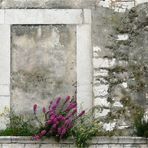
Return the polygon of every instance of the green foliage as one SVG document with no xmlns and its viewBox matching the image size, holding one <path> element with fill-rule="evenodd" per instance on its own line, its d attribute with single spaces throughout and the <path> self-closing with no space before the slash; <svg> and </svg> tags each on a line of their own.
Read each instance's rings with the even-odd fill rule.
<svg viewBox="0 0 148 148">
<path fill-rule="evenodd" d="M 88 147 L 89 145 L 89 140 L 90 140 L 95 136 L 99 136 L 103 135 L 103 133 L 101 125 L 99 121 L 95 119 L 92 118 L 92 114 L 90 113 L 88 113 L 79 120 L 77 122 L 75 126 L 73 127 L 71 133 L 72 131 L 72 136 L 74 137 L 75 141 L 77 147 L 80 148 Z"/>
<path fill-rule="evenodd" d="M 39 130 L 31 123 L 31 119 L 26 121 L 24 117 L 20 115 L 15 115 L 13 112 L 10 116 L 10 124 L 8 124 L 5 130 L 1 130 L 0 132 L 0 136 L 31 136 L 35 134 L 37 134 L 35 133 Z"/>
<path fill-rule="evenodd" d="M 134 125 L 135 129 L 135 133 L 137 136 L 144 137 L 148 138 L 148 121 L 144 120 L 143 116 L 144 118 L 144 114 L 142 111 L 135 119 Z"/>
</svg>

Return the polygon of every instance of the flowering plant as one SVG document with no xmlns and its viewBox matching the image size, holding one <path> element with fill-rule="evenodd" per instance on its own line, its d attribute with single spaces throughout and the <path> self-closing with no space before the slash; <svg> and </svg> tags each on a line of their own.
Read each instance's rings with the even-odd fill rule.
<svg viewBox="0 0 148 148">
<path fill-rule="evenodd" d="M 85 113 L 85 111 L 82 111 L 82 112 L 78 114 L 77 111 L 77 104 L 75 100 L 76 99 L 71 99 L 70 96 L 67 96 L 64 101 L 63 99 L 62 101 L 61 97 L 58 97 L 55 101 L 51 101 L 49 106 L 47 110 L 44 106 L 42 110 L 43 114 L 44 112 L 45 118 L 45 122 L 43 126 L 38 135 L 33 136 L 34 139 L 37 140 L 41 139 L 44 136 L 52 136 L 57 137 L 55 138 L 59 140 L 65 138 L 66 138 L 70 132 L 71 129 L 74 125 L 75 121 Z M 33 106 L 34 114 L 37 118 L 36 114 L 37 112 L 37 104 L 36 104 Z"/>
</svg>

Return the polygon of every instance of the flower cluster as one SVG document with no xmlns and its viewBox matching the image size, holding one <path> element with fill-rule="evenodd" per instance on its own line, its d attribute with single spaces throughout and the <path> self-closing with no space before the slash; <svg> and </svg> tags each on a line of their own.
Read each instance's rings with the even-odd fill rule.
<svg viewBox="0 0 148 148">
<path fill-rule="evenodd" d="M 38 135 L 36 135 L 33 137 L 35 140 L 39 140 L 40 139 L 44 136 L 54 136 L 60 140 L 60 139 L 65 138 L 68 134 L 70 130 L 74 125 L 74 122 L 86 112 L 84 111 L 82 111 L 82 112 L 78 114 L 77 111 L 77 104 L 75 100 L 70 98 L 70 96 L 67 96 L 63 101 L 59 96 L 55 101 L 51 101 L 49 106 L 47 110 L 44 106 L 42 110 L 45 116 L 45 124 L 41 131 L 40 131 Z M 35 116 L 36 116 L 37 108 L 37 104 L 35 104 L 33 108 Z"/>
</svg>

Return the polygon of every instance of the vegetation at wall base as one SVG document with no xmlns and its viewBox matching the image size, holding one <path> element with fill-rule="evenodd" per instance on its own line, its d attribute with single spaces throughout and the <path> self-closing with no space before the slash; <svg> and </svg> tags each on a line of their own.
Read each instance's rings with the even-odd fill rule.
<svg viewBox="0 0 148 148">
<path fill-rule="evenodd" d="M 34 133 L 35 135 L 38 130 L 38 128 L 35 128 L 33 124 L 31 123 L 32 119 L 25 121 L 27 120 L 23 117 L 25 116 L 20 115 L 16 115 L 13 113 L 11 113 L 10 116 L 10 124 L 7 124 L 6 129 L 4 130 L 0 130 L 0 136 L 32 136 Z"/>
<path fill-rule="evenodd" d="M 134 125 L 135 129 L 135 134 L 140 137 L 144 137 L 148 138 L 148 120 L 146 118 L 148 117 L 144 118 L 144 112 L 141 112 L 135 119 Z"/>
</svg>

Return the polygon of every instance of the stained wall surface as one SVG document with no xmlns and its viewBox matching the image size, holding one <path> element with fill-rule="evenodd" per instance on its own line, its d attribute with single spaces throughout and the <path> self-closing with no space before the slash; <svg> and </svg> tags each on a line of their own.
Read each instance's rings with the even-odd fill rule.
<svg viewBox="0 0 148 148">
<path fill-rule="evenodd" d="M 11 27 L 12 34 L 12 38 L 11 43 L 12 47 L 11 54 L 11 102 L 12 107 L 16 112 L 20 112 L 22 113 L 27 112 L 31 112 L 33 104 L 37 103 L 39 105 L 43 106 L 47 106 L 52 99 L 59 96 L 74 95 L 75 89 L 73 85 L 76 81 L 76 51 L 75 49 L 76 43 L 75 26 L 59 25 L 54 25 L 26 26 L 16 25 Z"/>
</svg>

